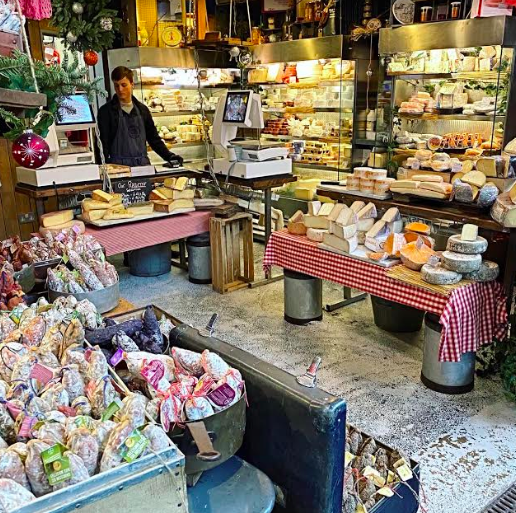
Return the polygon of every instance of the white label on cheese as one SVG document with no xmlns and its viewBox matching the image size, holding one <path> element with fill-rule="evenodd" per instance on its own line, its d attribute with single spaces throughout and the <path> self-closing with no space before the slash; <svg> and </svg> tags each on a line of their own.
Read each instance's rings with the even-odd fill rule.
<svg viewBox="0 0 516 513">
<path fill-rule="evenodd" d="M 463 227 L 461 235 L 461 239 L 465 241 L 474 241 L 477 239 L 478 233 L 478 226 L 471 224 L 465 224 Z"/>
</svg>

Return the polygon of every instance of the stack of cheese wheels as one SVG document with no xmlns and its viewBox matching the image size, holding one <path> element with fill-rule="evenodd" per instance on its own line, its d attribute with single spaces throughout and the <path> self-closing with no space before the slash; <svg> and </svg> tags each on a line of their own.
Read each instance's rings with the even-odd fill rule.
<svg viewBox="0 0 516 513">
<path fill-rule="evenodd" d="M 48 234 L 55 235 L 64 230 L 72 229 L 77 233 L 84 233 L 85 229 L 85 224 L 78 220 L 74 220 L 74 214 L 72 210 L 63 210 L 65 211 L 52 212 L 44 214 L 40 216 L 40 234 L 45 237 Z"/>
<path fill-rule="evenodd" d="M 388 192 L 390 183 L 395 180 L 387 178 L 387 169 L 375 169 L 368 167 L 358 167 L 354 169 L 353 175 L 347 178 L 346 187 L 348 191 L 359 191 L 367 195 L 383 195 Z"/>
</svg>

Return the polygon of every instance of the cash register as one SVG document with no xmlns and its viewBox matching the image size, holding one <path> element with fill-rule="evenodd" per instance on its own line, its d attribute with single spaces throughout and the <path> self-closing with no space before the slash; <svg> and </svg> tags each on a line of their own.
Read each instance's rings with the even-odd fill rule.
<svg viewBox="0 0 516 513">
<path fill-rule="evenodd" d="M 219 151 L 227 156 L 213 160 L 213 169 L 216 174 L 226 175 L 246 179 L 268 176 L 288 174 L 292 172 L 292 161 L 288 157 L 288 151 L 283 144 L 264 144 L 259 141 L 234 141 L 237 135 L 238 128 L 249 128 L 262 129 L 264 125 L 260 94 L 247 90 L 240 91 L 229 91 L 219 99 L 214 120 L 212 142 Z"/>
<path fill-rule="evenodd" d="M 54 123 L 45 139 L 50 149 L 50 156 L 46 164 L 36 170 L 23 167 L 16 167 L 18 182 L 39 187 L 100 180 L 99 167 L 95 162 L 93 136 L 95 125 L 95 119 L 92 108 L 85 94 L 74 94 L 67 97 L 59 110 Z"/>
</svg>

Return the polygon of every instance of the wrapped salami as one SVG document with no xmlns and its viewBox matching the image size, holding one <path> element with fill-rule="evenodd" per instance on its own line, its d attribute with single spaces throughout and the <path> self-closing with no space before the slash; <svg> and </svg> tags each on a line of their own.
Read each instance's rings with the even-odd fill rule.
<svg viewBox="0 0 516 513">
<path fill-rule="evenodd" d="M 85 337 L 85 332 L 84 328 L 78 318 L 74 318 L 67 324 L 62 323 L 61 328 L 63 332 L 63 341 L 62 354 L 68 347 L 76 345 L 83 345 Z"/>
<path fill-rule="evenodd" d="M 115 268 L 108 262 L 92 258 L 88 260 L 88 264 L 100 281 L 104 287 L 108 287 L 114 284 L 118 281 L 118 275 Z"/>
<path fill-rule="evenodd" d="M 4 449 L 0 449 L 0 479 L 11 479 L 30 491 L 30 485 L 26 474 L 24 465 L 19 456 L 16 452 Z"/>
<path fill-rule="evenodd" d="M 177 397 L 169 393 L 163 400 L 161 403 L 160 414 L 160 421 L 164 429 L 168 432 L 173 425 L 177 424 L 182 423 L 185 419 L 183 411 L 183 404 L 181 400 Z"/>
<path fill-rule="evenodd" d="M 27 355 L 28 351 L 25 346 L 17 342 L 11 342 L 5 343 L 0 347 L 0 377 L 8 383 L 12 380 L 12 371 L 15 364 L 22 356 Z"/>
<path fill-rule="evenodd" d="M 81 428 L 73 431 L 68 438 L 68 446 L 72 452 L 82 459 L 90 476 L 94 476 L 98 464 L 99 454 L 99 443 L 96 437 L 86 428 Z"/>
<path fill-rule="evenodd" d="M 38 346 L 42 340 L 45 334 L 46 330 L 46 323 L 42 316 L 37 316 L 32 319 L 22 330 L 23 338 L 23 343 L 28 346 Z"/>
<path fill-rule="evenodd" d="M 10 479 L 0 479 L 0 512 L 8 512 L 13 511 L 35 500 L 35 496 L 25 488 L 16 482 Z"/>
<path fill-rule="evenodd" d="M 134 393 L 122 399 L 123 406 L 116 416 L 121 419 L 124 418 L 131 420 L 134 428 L 142 426 L 145 422 L 145 413 L 147 404 L 149 401 L 146 397 L 138 393 Z"/>
<path fill-rule="evenodd" d="M 121 349 L 127 353 L 132 352 L 137 352 L 140 350 L 136 343 L 121 330 L 115 334 L 112 340 L 113 346 L 117 349 Z"/>
<path fill-rule="evenodd" d="M 97 440 L 99 445 L 99 450 L 103 453 L 105 449 L 110 435 L 113 430 L 117 425 L 115 422 L 109 420 L 105 421 L 95 421 L 93 433 Z"/>
<path fill-rule="evenodd" d="M 86 396 L 78 396 L 72 401 L 71 405 L 75 410 L 77 415 L 91 415 L 91 411 L 92 411 L 90 402 Z"/>
<path fill-rule="evenodd" d="M 6 399 L 9 388 L 9 386 L 6 381 L 0 380 L 0 401 Z"/>
<path fill-rule="evenodd" d="M 200 420 L 207 417 L 211 416 L 215 413 L 213 408 L 209 401 L 204 397 L 198 397 L 194 396 L 187 400 L 184 407 L 186 415 L 189 420 Z"/>
<path fill-rule="evenodd" d="M 188 373 L 198 377 L 202 375 L 204 371 L 202 361 L 202 355 L 198 353 L 177 347 L 173 347 L 171 351 L 172 356 L 176 364 L 180 369 L 184 369 L 185 373 Z"/>
<path fill-rule="evenodd" d="M 8 443 L 10 444 L 16 442 L 16 438 L 15 427 L 14 421 L 9 412 L 7 408 L 4 404 L 0 403 L 0 437 Z"/>
<path fill-rule="evenodd" d="M 34 366 L 37 362 L 37 359 L 33 356 L 28 354 L 19 358 L 14 365 L 12 369 L 11 379 L 11 383 L 15 382 L 19 382 L 28 383 Z"/>
<path fill-rule="evenodd" d="M 21 442 L 17 442 L 9 447 L 9 451 L 15 452 L 19 456 L 21 461 L 25 464 L 25 461 L 27 457 L 27 446 L 25 443 Z"/>
<path fill-rule="evenodd" d="M 204 371 L 210 375 L 215 381 L 222 379 L 230 368 L 226 362 L 219 356 L 217 354 L 213 353 L 206 349 L 202 354 L 202 357 L 201 361 Z"/>
<path fill-rule="evenodd" d="M 68 249 L 68 256 L 71 264 L 80 274 L 85 283 L 90 290 L 100 290 L 104 288 L 100 280 L 90 268 L 74 250 Z"/>
<path fill-rule="evenodd" d="M 108 365 L 107 360 L 103 353 L 98 349 L 90 352 L 89 355 L 89 363 L 87 372 L 86 377 L 86 381 L 88 384 L 91 380 L 96 383 L 103 378 L 108 375 Z"/>
<path fill-rule="evenodd" d="M 77 397 L 84 396 L 85 392 L 85 386 L 84 381 L 79 371 L 79 365 L 70 365 L 62 368 L 62 384 L 68 394 L 70 402 L 73 404 L 73 402 Z"/>
<path fill-rule="evenodd" d="M 87 480 L 90 476 L 86 467 L 82 459 L 71 451 L 64 451 L 63 456 L 68 458 L 70 463 L 70 468 L 72 476 L 69 480 L 65 481 L 53 486 L 54 491 L 63 489 L 67 487 Z"/>
<path fill-rule="evenodd" d="M 100 326 L 101 318 L 94 304 L 85 298 L 76 305 L 75 309 L 80 315 L 83 326 L 88 329 L 96 329 Z"/>
<path fill-rule="evenodd" d="M 160 409 L 161 399 L 156 397 L 148 402 L 146 406 L 146 413 L 148 417 L 157 422 L 158 421 Z"/>
<path fill-rule="evenodd" d="M 62 383 L 56 383 L 46 387 L 40 398 L 45 401 L 49 405 L 52 410 L 57 410 L 64 405 L 66 407 L 70 405 L 70 399 L 68 393 Z"/>
<path fill-rule="evenodd" d="M 141 377 L 141 371 L 146 364 L 153 360 L 157 360 L 163 363 L 165 367 L 165 372 L 164 377 L 167 381 L 172 382 L 175 380 L 175 364 L 173 359 L 166 355 L 154 354 L 142 351 L 137 352 L 127 353 L 124 358 L 130 373 L 136 377 Z"/>
<path fill-rule="evenodd" d="M 170 333 L 174 328 L 174 326 L 170 319 L 169 319 L 163 315 L 159 321 L 159 324 L 160 330 L 163 336 L 169 339 Z"/>
<path fill-rule="evenodd" d="M 52 491 L 52 489 L 45 474 L 43 464 L 41 457 L 41 452 L 51 447 L 48 444 L 39 440 L 29 440 L 27 443 L 27 457 L 25 463 L 25 470 L 33 492 L 36 497 L 39 497 Z"/>
<path fill-rule="evenodd" d="M 51 445 L 58 443 L 65 445 L 66 443 L 66 430 L 65 425 L 55 422 L 45 422 L 35 433 L 37 439 L 43 440 Z"/>
<path fill-rule="evenodd" d="M 65 366 L 74 364 L 77 365 L 82 376 L 87 376 L 88 366 L 89 368 L 89 363 L 86 359 L 84 350 L 78 346 L 72 346 L 67 348 L 61 359 L 61 365 Z"/>
<path fill-rule="evenodd" d="M 150 442 L 149 446 L 150 452 L 159 452 L 169 447 L 173 444 L 170 439 L 163 429 L 159 426 L 154 424 L 149 424 L 143 429 L 142 433 Z"/>
<path fill-rule="evenodd" d="M 94 390 L 90 399 L 92 411 L 92 417 L 99 420 L 104 411 L 119 395 L 116 391 L 108 375 L 104 377 L 104 378 L 97 382 L 97 386 Z"/>
<path fill-rule="evenodd" d="M 45 415 L 45 419 L 49 422 L 54 422 L 59 423 L 65 426 L 68 418 L 65 414 L 60 411 L 53 410 L 46 414 Z"/>
<path fill-rule="evenodd" d="M 4 314 L 0 316 L 0 343 L 3 342 L 6 337 L 17 328 L 16 324 L 12 321 L 8 315 Z"/>
<path fill-rule="evenodd" d="M 120 422 L 111 432 L 103 454 L 101 459 L 100 468 L 100 473 L 109 470 L 118 466 L 122 463 L 123 459 L 119 451 L 120 447 L 134 429 L 132 422 L 127 419 Z"/>
<path fill-rule="evenodd" d="M 26 411 L 28 415 L 33 416 L 39 418 L 48 418 L 52 411 L 51 407 L 45 399 L 40 397 L 35 396 L 30 399 L 26 404 Z"/>
<path fill-rule="evenodd" d="M 0 450 L 8 448 L 9 446 L 5 440 L 0 436 Z"/>
<path fill-rule="evenodd" d="M 58 292 L 67 292 L 67 286 L 62 277 L 59 271 L 49 268 L 47 272 L 47 285 L 49 289 Z"/>
<path fill-rule="evenodd" d="M 61 368 L 60 362 L 55 355 L 51 352 L 46 350 L 40 346 L 40 347 L 32 349 L 32 355 L 36 357 L 38 362 L 39 363 L 44 366 L 56 370 Z"/>
</svg>

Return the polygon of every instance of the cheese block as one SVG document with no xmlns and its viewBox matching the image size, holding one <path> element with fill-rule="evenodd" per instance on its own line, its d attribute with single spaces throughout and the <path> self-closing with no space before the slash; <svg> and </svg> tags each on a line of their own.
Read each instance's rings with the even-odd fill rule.
<svg viewBox="0 0 516 513">
<path fill-rule="evenodd" d="M 328 219 L 330 222 L 338 220 L 337 219 L 342 211 L 348 209 L 347 205 L 346 205 L 342 203 L 338 203 L 334 205 L 333 209 L 329 215 L 328 214 Z"/>
<path fill-rule="evenodd" d="M 389 223 L 392 222 L 397 221 L 401 219 L 401 215 L 397 207 L 390 207 L 384 214 L 381 219 Z"/>
<path fill-rule="evenodd" d="M 341 226 L 346 226 L 350 225 L 355 224 L 358 222 L 358 217 L 353 210 L 349 209 L 345 210 L 343 210 L 336 220 L 337 223 L 343 225 Z"/>
<path fill-rule="evenodd" d="M 382 179 L 387 177 L 387 170 L 385 169 L 373 169 L 365 171 L 365 176 L 363 176 L 367 179 L 374 179 L 372 180 Z"/>
<path fill-rule="evenodd" d="M 172 198 L 170 198 L 158 189 L 154 189 L 156 190 L 151 191 L 149 197 L 150 200 L 154 200 L 163 201 Z"/>
<path fill-rule="evenodd" d="M 495 201 L 491 209 L 491 217 L 496 221 L 505 227 L 510 228 L 516 228 L 516 206 L 510 199 L 509 193 L 504 193 L 499 195 Z"/>
<path fill-rule="evenodd" d="M 488 246 L 488 242 L 484 237 L 478 236 L 473 240 L 465 240 L 461 238 L 461 235 L 457 234 L 449 237 L 446 248 L 449 252 L 450 251 L 463 254 L 470 254 L 474 255 L 483 253 L 487 250 Z"/>
<path fill-rule="evenodd" d="M 107 203 L 94 200 L 90 199 L 85 199 L 81 202 L 81 206 L 83 213 L 88 212 L 94 210 L 105 210 L 110 207 L 108 203 Z"/>
<path fill-rule="evenodd" d="M 328 217 L 313 215 L 304 215 L 304 222 L 306 228 L 314 228 L 328 230 L 329 226 L 329 222 L 327 218 Z"/>
<path fill-rule="evenodd" d="M 185 189 L 188 183 L 188 178 L 184 177 L 180 177 L 178 178 L 177 178 L 175 183 L 173 186 L 174 189 L 177 190 L 181 191 Z"/>
<path fill-rule="evenodd" d="M 427 190 L 437 192 L 442 194 L 447 195 L 451 194 L 453 186 L 447 183 L 427 182 L 421 182 L 420 187 L 416 193 L 417 194 Z"/>
<path fill-rule="evenodd" d="M 510 199 L 513 204 L 516 204 L 516 183 L 509 189 L 508 194 Z"/>
<path fill-rule="evenodd" d="M 47 213 L 40 216 L 40 223 L 43 227 L 48 228 L 65 224 L 73 220 L 74 214 L 72 210 L 62 210 L 64 211 L 53 212 Z"/>
<path fill-rule="evenodd" d="M 472 203 L 476 198 L 478 194 L 479 190 L 476 186 L 463 182 L 462 179 L 457 179 L 453 185 L 453 189 L 454 199 L 459 202 L 466 203 Z"/>
<path fill-rule="evenodd" d="M 450 251 L 447 250 L 442 253 L 442 259 L 444 264 L 447 269 L 460 273 L 468 273 L 479 270 L 482 262 L 482 258 L 480 254 L 463 254 Z"/>
<path fill-rule="evenodd" d="M 368 218 L 370 219 L 365 219 L 359 220 L 357 224 L 357 228 L 359 232 L 367 232 L 372 228 L 376 221 L 372 218 Z"/>
<path fill-rule="evenodd" d="M 126 209 L 122 208 L 118 209 L 115 209 L 107 211 L 103 218 L 105 220 L 113 220 L 126 219 L 130 219 L 135 217 L 135 214 L 132 213 Z"/>
<path fill-rule="evenodd" d="M 364 219 L 377 218 L 377 215 L 378 216 L 376 207 L 374 203 L 369 203 L 361 209 L 357 214 L 357 216 L 359 220 Z"/>
<path fill-rule="evenodd" d="M 404 220 L 400 219 L 392 222 L 388 222 L 387 225 L 390 233 L 399 233 L 403 232 L 404 224 L 403 226 L 403 221 Z"/>
<path fill-rule="evenodd" d="M 183 191 L 173 190 L 172 193 L 172 199 L 177 200 L 182 199 L 186 199 L 193 200 L 195 195 L 195 191 L 192 189 L 184 189 Z"/>
<path fill-rule="evenodd" d="M 420 186 L 421 182 L 420 181 L 412 180 L 397 180 L 391 184 L 391 190 L 393 190 L 396 188 L 416 189 Z"/>
<path fill-rule="evenodd" d="M 486 183 L 487 179 L 485 174 L 479 171 L 471 171 L 465 174 L 461 179 L 461 181 L 470 185 L 480 188 Z"/>
<path fill-rule="evenodd" d="M 158 201 L 153 201 L 154 205 L 154 210 L 157 212 L 166 212 L 170 213 L 176 210 L 194 210 L 193 200 L 156 200 Z"/>
<path fill-rule="evenodd" d="M 366 238 L 384 237 L 386 238 L 389 233 L 388 223 L 386 221 L 382 220 L 377 220 L 379 221 L 376 221 L 372 228 L 366 233 Z"/>
<path fill-rule="evenodd" d="M 164 186 L 168 188 L 174 188 L 174 186 L 176 183 L 177 178 L 171 177 L 173 178 L 166 178 L 164 181 Z"/>
<path fill-rule="evenodd" d="M 426 189 L 418 189 L 412 194 L 414 194 L 421 197 L 430 198 L 440 199 L 444 200 L 449 198 L 449 194 L 448 193 L 433 191 Z"/>
<path fill-rule="evenodd" d="M 355 167 L 353 171 L 353 176 L 361 179 L 365 179 L 367 175 L 368 172 L 373 171 L 373 169 L 369 167 Z"/>
<path fill-rule="evenodd" d="M 42 237 L 44 237 L 48 234 L 56 235 L 64 230 L 68 230 L 72 229 L 82 235 L 85 231 L 85 226 L 83 222 L 79 220 L 74 220 L 63 224 L 51 227 L 51 228 L 40 227 L 39 232 Z"/>
<path fill-rule="evenodd" d="M 154 191 L 151 191 L 158 195 L 158 196 L 162 194 L 163 198 L 158 198 L 150 197 L 150 199 L 173 199 L 173 190 L 165 187 L 161 187 L 154 189 Z"/>
<path fill-rule="evenodd" d="M 303 221 L 304 215 L 302 211 L 301 210 L 297 210 L 289 219 L 289 222 L 298 223 L 296 222 L 301 222 Z"/>
<path fill-rule="evenodd" d="M 440 183 L 444 182 L 442 176 L 438 175 L 422 174 L 424 175 L 415 175 L 411 177 L 411 180 L 423 182 L 432 182 Z"/>
<path fill-rule="evenodd" d="M 351 210 L 358 214 L 359 211 L 365 206 L 365 202 L 361 201 L 354 201 L 350 207 Z"/>
<path fill-rule="evenodd" d="M 454 284 L 460 282 L 462 278 L 461 274 L 454 271 L 448 269 L 440 265 L 433 266 L 429 264 L 424 264 L 421 269 L 421 276 L 424 281 L 431 284 L 438 285 L 449 285 Z"/>
<path fill-rule="evenodd" d="M 153 213 L 154 211 L 154 204 L 151 202 L 144 202 L 146 203 L 135 204 L 129 205 L 127 208 L 128 212 L 133 214 L 136 216 L 145 215 L 149 215 Z"/>
<path fill-rule="evenodd" d="M 462 166 L 461 172 L 465 174 L 473 170 L 475 166 L 475 165 L 474 161 L 470 160 L 466 160 L 461 162 Z"/>
<path fill-rule="evenodd" d="M 356 236 L 349 239 L 343 239 L 333 234 L 325 233 L 323 237 L 323 243 L 334 248 L 338 249 L 347 253 L 351 253 L 357 249 L 358 245 L 358 240 Z"/>
<path fill-rule="evenodd" d="M 498 187 L 492 182 L 487 182 L 479 191 L 477 201 L 478 206 L 482 208 L 486 208 L 491 206 L 495 201 L 499 193 Z"/>
<path fill-rule="evenodd" d="M 292 222 L 290 219 L 287 225 L 287 229 L 289 233 L 299 235 L 304 235 L 307 233 L 307 229 L 304 223 L 302 222 Z"/>
<path fill-rule="evenodd" d="M 110 194 L 101 190 L 97 189 L 92 192 L 92 199 L 98 201 L 102 201 L 108 203 L 113 199 L 113 196 Z"/>
<path fill-rule="evenodd" d="M 360 179 L 359 190 L 362 192 L 371 193 L 374 188 L 375 183 L 374 180 L 368 179 Z"/>
<path fill-rule="evenodd" d="M 360 192 L 364 194 L 365 195 L 373 195 L 374 193 L 374 186 L 360 186 Z"/>
<path fill-rule="evenodd" d="M 107 213 L 108 209 L 103 209 L 105 210 L 92 210 L 88 212 L 83 212 L 82 214 L 82 218 L 86 221 L 88 222 L 97 221 L 103 218 L 106 213 Z"/>
<path fill-rule="evenodd" d="M 308 214 L 314 216 L 316 216 L 318 213 L 322 205 L 323 204 L 319 201 L 312 201 L 308 203 Z"/>
<path fill-rule="evenodd" d="M 349 239 L 353 237 L 357 232 L 357 224 L 354 224 L 346 226 L 341 225 L 335 222 L 330 222 L 329 232 L 341 238 L 345 239 Z"/>
<path fill-rule="evenodd" d="M 334 204 L 332 203 L 325 203 L 323 204 L 322 204 L 316 215 L 321 216 L 328 216 L 332 211 L 334 207 Z"/>
<path fill-rule="evenodd" d="M 306 234 L 307 238 L 315 242 L 322 242 L 323 240 L 324 234 L 328 233 L 328 231 L 327 230 L 312 228 L 308 228 Z"/>
<path fill-rule="evenodd" d="M 428 263 L 430 257 L 435 256 L 435 252 L 428 246 L 424 242 L 420 237 L 415 241 L 407 244 L 401 248 L 400 255 L 402 263 L 408 268 L 419 272 L 424 264 Z"/>
<path fill-rule="evenodd" d="M 499 274 L 500 270 L 498 264 L 492 261 L 484 260 L 481 265 L 479 269 L 470 273 L 463 274 L 464 279 L 473 280 L 479 282 L 486 282 L 496 280 Z"/>
<path fill-rule="evenodd" d="M 425 235 L 429 235 L 431 230 L 430 226 L 426 225 L 425 223 L 419 222 L 414 222 L 407 224 L 405 228 L 407 232 L 412 232 Z"/>
<path fill-rule="evenodd" d="M 366 233 L 366 238 L 364 243 L 365 247 L 369 249 L 374 252 L 380 252 L 384 251 L 384 247 L 386 240 L 387 237 L 382 237 L 380 238 L 367 236 L 367 234 Z"/>
</svg>

